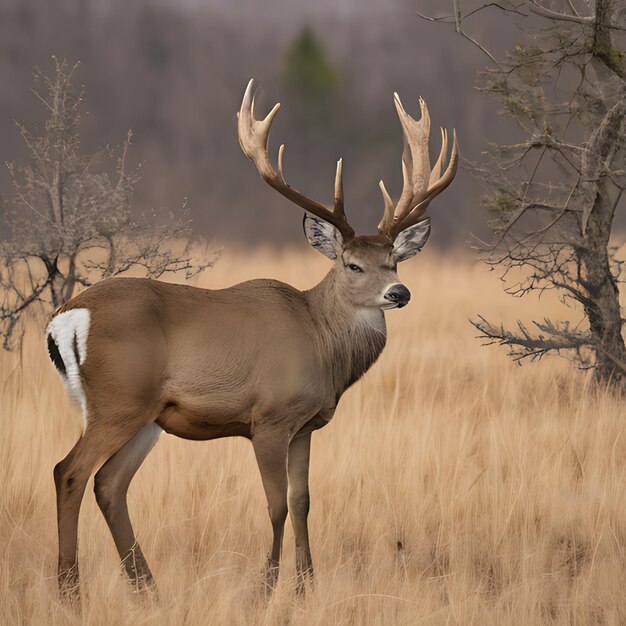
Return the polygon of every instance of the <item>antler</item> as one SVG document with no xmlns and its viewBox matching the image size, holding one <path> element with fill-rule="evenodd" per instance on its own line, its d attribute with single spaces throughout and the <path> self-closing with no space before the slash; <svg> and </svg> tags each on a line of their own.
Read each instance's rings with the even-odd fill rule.
<svg viewBox="0 0 626 626">
<path fill-rule="evenodd" d="M 286 182 L 283 171 L 284 144 L 280 146 L 278 156 L 278 174 L 274 168 L 268 154 L 268 141 L 270 129 L 273 119 L 281 105 L 277 103 L 263 120 L 255 120 L 254 113 L 253 80 L 249 80 L 238 115 L 238 134 L 241 147 L 246 156 L 253 162 L 263 179 L 271 186 L 284 196 L 302 208 L 328 222 L 337 228 L 343 236 L 344 242 L 354 238 L 355 232 L 346 219 L 344 211 L 342 175 L 342 159 L 338 160 L 335 180 L 334 209 L 329 208 L 311 199 L 292 187 Z"/>
<path fill-rule="evenodd" d="M 455 130 L 453 132 L 453 143 L 450 159 L 444 173 L 442 174 L 448 146 L 448 132 L 441 127 L 442 145 L 435 167 L 431 170 L 428 144 L 430 131 L 430 117 L 425 101 L 420 97 L 421 117 L 419 121 L 414 120 L 404 109 L 398 94 L 394 92 L 394 102 L 403 131 L 404 147 L 402 158 L 403 190 L 395 208 L 382 180 L 379 184 L 384 200 L 384 215 L 378 227 L 379 233 L 393 240 L 404 230 L 417 223 L 426 210 L 431 200 L 448 186 L 455 176 L 458 160 L 458 147 Z"/>
</svg>

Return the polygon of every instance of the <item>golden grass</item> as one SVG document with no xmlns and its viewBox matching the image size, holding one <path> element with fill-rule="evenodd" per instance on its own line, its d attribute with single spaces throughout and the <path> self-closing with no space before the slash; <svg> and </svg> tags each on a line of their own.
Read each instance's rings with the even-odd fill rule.
<svg viewBox="0 0 626 626">
<path fill-rule="evenodd" d="M 139 539 L 160 587 L 159 603 L 132 597 L 120 572 L 113 543 L 88 486 L 80 520 L 80 553 L 83 593 L 82 616 L 68 612 L 57 600 L 55 502 L 52 468 L 71 447 L 80 433 L 80 418 L 49 363 L 40 337 L 28 341 L 21 368 L 15 356 L 0 354 L 0 474 L 2 478 L 0 520 L 0 624 L 517 624 L 626 624 L 626 419 L 623 401 L 594 389 L 588 377 L 558 358 L 520 368 L 509 361 L 501 348 L 482 348 L 466 319 L 478 312 L 506 321 L 531 317 L 538 304 L 504 297 L 496 276 L 461 259 L 443 259 L 431 250 L 402 266 L 400 275 L 414 294 L 410 307 L 388 313 L 389 342 L 379 362 L 343 399 L 332 423 L 313 437 L 311 534 L 317 578 L 315 589 L 303 599 L 293 595 L 294 551 L 288 523 L 281 582 L 269 603 L 258 594 L 271 529 L 250 443 L 236 439 L 205 443 L 187 442 L 165 435 L 143 465 L 131 487 L 128 501 Z M 319 280 L 329 265 L 320 255 L 310 251 L 230 253 L 197 281 L 204 287 L 222 286 L 257 276 L 277 277 L 304 288 Z M 559 314 L 557 303 L 545 301 L 541 308 Z"/>
</svg>

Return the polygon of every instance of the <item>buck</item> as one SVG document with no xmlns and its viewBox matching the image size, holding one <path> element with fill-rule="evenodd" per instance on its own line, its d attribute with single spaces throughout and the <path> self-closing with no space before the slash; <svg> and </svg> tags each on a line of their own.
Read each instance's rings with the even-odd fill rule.
<svg viewBox="0 0 626 626">
<path fill-rule="evenodd" d="M 81 501 L 90 475 L 95 471 L 95 494 L 127 573 L 137 590 L 153 585 L 153 577 L 135 537 L 127 507 L 127 491 L 132 478 L 163 431 L 185 439 L 208 440 L 230 436 L 247 437 L 252 443 L 268 504 L 273 536 L 265 575 L 268 588 L 274 587 L 278 574 L 284 525 L 289 512 L 295 532 L 297 585 L 302 590 L 313 573 L 307 523 L 309 507 L 308 473 L 311 433 L 330 422 L 342 394 L 371 367 L 387 343 L 384 311 L 408 304 L 411 293 L 397 278 L 397 264 L 419 252 L 430 234 L 430 219 L 422 217 L 429 203 L 451 183 L 457 169 L 458 149 L 455 134 L 448 161 L 448 135 L 443 128 L 440 155 L 431 170 L 428 146 L 430 122 L 427 106 L 420 98 L 421 118 L 417 121 L 406 113 L 397 94 L 393 97 L 404 135 L 403 190 L 396 205 L 380 181 L 385 210 L 376 235 L 356 236 L 344 213 L 341 159 L 337 164 L 332 210 L 289 186 L 283 174 L 283 146 L 279 147 L 277 172 L 268 156 L 268 136 L 278 103 L 262 121 L 254 118 L 253 80 L 247 86 L 238 116 L 239 145 L 267 183 L 305 211 L 304 230 L 311 245 L 335 262 L 323 281 L 305 292 L 273 279 L 253 280 L 217 291 L 136 278 L 112 278 L 86 289 L 59 309 L 47 327 L 47 350 L 70 395 L 81 403 L 85 429 L 77 443 L 54 470 L 57 499 L 59 553 L 58 580 L 62 597 L 78 595 L 77 526 Z"/>
</svg>

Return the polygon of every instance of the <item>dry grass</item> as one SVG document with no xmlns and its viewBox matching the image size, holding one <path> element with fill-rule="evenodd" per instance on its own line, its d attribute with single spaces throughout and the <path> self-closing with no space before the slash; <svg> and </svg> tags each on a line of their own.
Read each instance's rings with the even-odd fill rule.
<svg viewBox="0 0 626 626">
<path fill-rule="evenodd" d="M 293 595 L 293 538 L 288 525 L 282 576 L 276 595 L 267 603 L 257 593 L 271 530 L 250 444 L 240 439 L 197 444 L 163 436 L 130 487 L 130 508 L 141 543 L 161 589 L 158 604 L 131 596 L 119 571 L 112 541 L 88 487 L 81 514 L 80 545 L 84 596 L 82 617 L 68 612 L 58 603 L 54 575 L 56 563 L 55 499 L 51 468 L 67 453 L 79 434 L 80 418 L 68 401 L 39 341 L 28 343 L 21 369 L 14 356 L 0 355 L 0 469 L 2 480 L 0 519 L 0 624 L 525 624 L 626 624 L 626 420 L 623 402 L 603 392 L 594 392 L 588 378 L 557 358 L 521 368 L 511 363 L 500 348 L 482 348 L 466 319 L 478 311 L 506 321 L 530 315 L 535 303 L 503 297 L 496 277 L 459 259 L 443 261 L 431 250 L 402 267 L 401 275 L 415 297 L 408 308 L 388 313 L 390 342 L 380 361 L 344 398 L 332 423 L 313 437 L 311 530 L 318 585 L 304 600 Z M 327 263 L 312 252 L 265 252 L 246 254 L 231 252 L 199 281 L 204 286 L 221 286 L 256 276 L 274 276 L 306 288 L 325 272 Z"/>
</svg>

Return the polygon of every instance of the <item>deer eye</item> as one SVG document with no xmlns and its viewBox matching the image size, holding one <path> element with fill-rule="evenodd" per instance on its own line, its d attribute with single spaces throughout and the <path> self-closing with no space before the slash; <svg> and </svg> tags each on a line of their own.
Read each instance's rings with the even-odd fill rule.
<svg viewBox="0 0 626 626">
<path fill-rule="evenodd" d="M 359 272 L 363 272 L 362 268 L 357 265 L 353 263 L 351 264 L 349 264 L 348 267 L 351 271 L 361 273 Z"/>
</svg>

